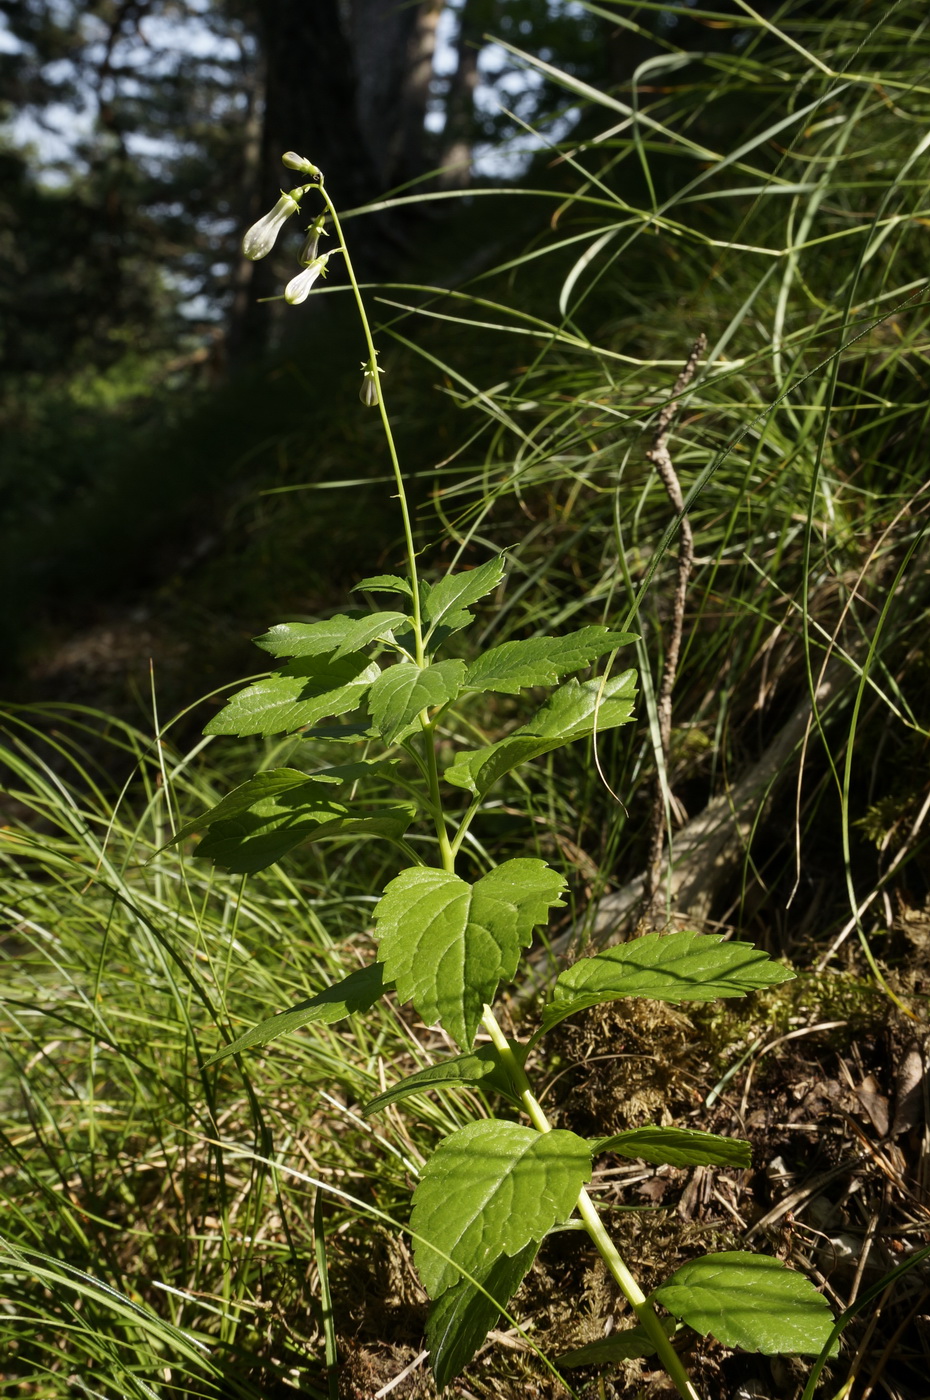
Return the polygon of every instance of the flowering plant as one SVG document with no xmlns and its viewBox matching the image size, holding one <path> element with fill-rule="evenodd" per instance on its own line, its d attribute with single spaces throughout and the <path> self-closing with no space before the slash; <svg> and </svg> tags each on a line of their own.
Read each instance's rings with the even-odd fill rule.
<svg viewBox="0 0 930 1400">
<path fill-rule="evenodd" d="M 551 1230 L 575 1224 L 593 1242 L 629 1306 L 634 1324 L 559 1360 L 565 1366 L 656 1356 L 684 1400 L 698 1400 L 678 1349 L 690 1328 L 749 1351 L 817 1353 L 829 1346 L 833 1317 L 812 1283 L 771 1257 L 734 1251 L 692 1259 L 646 1296 L 613 1242 L 587 1189 L 596 1158 L 608 1152 L 658 1165 L 749 1167 L 750 1143 L 682 1127 L 656 1125 L 590 1139 L 551 1125 L 528 1077 L 527 1058 L 563 1020 L 593 1006 L 640 997 L 674 1004 L 740 996 L 790 979 L 792 972 L 749 944 L 699 932 L 651 933 L 577 961 L 562 971 L 544 997 L 538 1026 L 523 1042 L 507 1037 L 491 1007 L 500 987 L 515 978 L 522 951 L 562 901 L 565 878 L 538 858 L 516 858 L 459 869 L 469 828 L 497 783 L 538 757 L 632 721 L 636 673 L 611 670 L 613 658 L 634 636 L 600 625 L 495 646 L 466 661 L 445 651 L 449 638 L 472 625 L 475 605 L 506 588 L 506 558 L 498 557 L 429 583 L 420 578 L 404 484 L 381 389 L 371 330 L 338 219 L 318 169 L 291 152 L 285 163 L 313 176 L 313 183 L 288 193 L 245 237 L 246 249 L 267 249 L 310 189 L 323 197 L 358 306 L 368 353 L 363 365 L 362 401 L 380 409 L 407 541 L 407 574 L 363 578 L 356 588 L 390 604 L 310 622 L 274 625 L 256 644 L 284 666 L 234 695 L 205 731 L 217 735 L 303 734 L 365 744 L 365 756 L 312 771 L 283 766 L 258 773 L 178 833 L 203 833 L 196 853 L 244 875 L 268 867 L 300 843 L 354 834 L 389 841 L 403 858 L 374 909 L 376 960 L 296 1007 L 271 1016 L 219 1051 L 209 1064 L 315 1022 L 329 1024 L 366 1011 L 387 994 L 412 1004 L 425 1023 L 441 1025 L 458 1051 L 393 1085 L 363 1108 L 370 1115 L 414 1095 L 478 1087 L 496 1096 L 500 1109 L 451 1133 L 438 1144 L 414 1188 L 409 1226 L 420 1278 L 432 1302 L 426 1332 L 433 1373 L 441 1389 L 468 1363 L 534 1263 L 541 1242 Z M 442 770 L 438 742 L 476 695 L 516 695 L 531 688 L 551 693 L 522 726 L 475 749 L 461 745 Z M 284 294 L 291 304 L 303 301 L 327 264 L 314 248 Z M 373 783 L 404 771 L 401 796 L 365 796 Z M 607 656 L 608 670 L 584 680 L 575 677 Z M 407 839 L 417 827 L 432 843 Z"/>
</svg>

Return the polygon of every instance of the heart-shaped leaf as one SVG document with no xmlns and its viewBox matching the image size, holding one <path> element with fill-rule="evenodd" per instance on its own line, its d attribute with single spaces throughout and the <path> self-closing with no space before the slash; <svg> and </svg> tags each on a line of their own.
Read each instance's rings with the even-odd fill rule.
<svg viewBox="0 0 930 1400">
<path fill-rule="evenodd" d="M 521 949 L 530 942 L 534 928 L 547 920 L 549 907 L 558 905 L 565 881 L 539 859 L 517 859 L 504 863 L 472 885 L 454 874 L 428 867 L 409 868 L 391 881 L 375 910 L 380 958 L 402 1001 L 411 1000 L 427 1024 L 438 1022 L 466 1049 L 472 1045 L 485 1003 L 492 1000 L 499 984 L 514 977 Z"/>
<path fill-rule="evenodd" d="M 834 1321 L 829 1305 L 807 1278 L 771 1257 L 743 1252 L 730 1252 L 703 1256 L 682 1267 L 653 1294 L 662 1305 L 701 1334 L 711 1334 L 725 1345 L 765 1354 L 819 1354 L 830 1337 Z"/>
<path fill-rule="evenodd" d="M 415 1260 L 425 1288 L 434 1299 L 459 1282 L 463 1271 L 476 1278 L 485 1278 L 499 1255 L 513 1256 L 569 1217 L 591 1172 L 590 1150 L 582 1138 L 561 1129 L 542 1134 L 522 1125 L 498 1120 L 482 1120 L 470 1123 L 443 1141 L 429 1160 L 414 1193 L 410 1225 L 415 1241 Z"/>
</svg>

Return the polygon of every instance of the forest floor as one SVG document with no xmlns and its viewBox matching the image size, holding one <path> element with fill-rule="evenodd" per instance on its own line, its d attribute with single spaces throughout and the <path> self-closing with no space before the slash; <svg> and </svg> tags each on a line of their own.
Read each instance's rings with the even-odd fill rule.
<svg viewBox="0 0 930 1400">
<path fill-rule="evenodd" d="M 916 1279 L 896 1289 L 886 1277 L 926 1241 L 928 1181 L 926 1038 L 912 1017 L 873 993 L 854 971 L 816 976 L 799 969 L 799 981 L 755 999 L 752 1008 L 701 1010 L 690 1015 L 653 1003 L 632 1003 L 633 1009 L 598 1008 L 562 1025 L 549 1062 L 575 1066 L 555 1076 L 545 1105 L 555 1125 L 584 1134 L 664 1122 L 749 1138 L 755 1165 L 744 1172 L 708 1167 L 678 1169 L 603 1157 L 592 1188 L 620 1248 L 647 1291 L 688 1259 L 709 1250 L 763 1249 L 816 1280 L 837 1314 L 872 1300 L 846 1331 L 843 1360 L 827 1368 L 837 1393 L 921 1400 L 926 1396 L 928 1288 Z M 551 1235 L 511 1309 L 522 1328 L 500 1324 L 450 1395 L 553 1400 L 567 1393 L 559 1380 L 540 1371 L 533 1344 L 551 1358 L 602 1337 L 630 1313 L 601 1263 L 569 1233 Z M 339 1394 L 349 1400 L 369 1400 L 376 1394 L 427 1400 L 435 1395 L 420 1341 L 426 1304 L 403 1241 L 384 1234 L 377 1247 L 390 1262 L 376 1272 L 390 1287 L 373 1291 L 371 1262 L 348 1240 L 332 1260 L 343 1358 Z M 685 1355 L 700 1394 L 727 1400 L 786 1400 L 801 1393 L 809 1361 L 732 1352 L 710 1339 L 696 1339 Z M 665 1376 L 639 1361 L 616 1365 L 602 1391 L 593 1368 L 565 1372 L 578 1394 L 632 1399 L 674 1394 Z M 902 1000 L 927 993 L 930 916 L 909 912 L 897 924 L 898 969 L 893 981 Z M 885 1279 L 877 1303 L 869 1290 Z"/>
</svg>

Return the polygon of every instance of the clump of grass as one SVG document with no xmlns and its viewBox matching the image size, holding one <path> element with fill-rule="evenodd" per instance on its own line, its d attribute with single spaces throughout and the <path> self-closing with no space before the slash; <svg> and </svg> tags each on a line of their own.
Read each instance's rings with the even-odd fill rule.
<svg viewBox="0 0 930 1400">
<path fill-rule="evenodd" d="M 422 1159 L 415 1134 L 454 1122 L 455 1106 L 423 1108 L 416 1130 L 390 1114 L 373 1130 L 354 1110 L 384 1084 L 382 1066 L 406 1056 L 425 1063 L 415 1034 L 389 1012 L 356 1027 L 291 1040 L 257 1058 L 205 1072 L 201 1066 L 223 1040 L 272 1006 L 287 1006 L 346 974 L 362 954 L 367 903 L 344 895 L 346 864 L 363 884 L 371 848 L 346 847 L 292 878 L 278 870 L 245 885 L 165 849 L 178 803 L 188 811 L 215 796 L 208 752 L 183 754 L 101 714 L 50 707 L 7 714 L 0 757 L 4 770 L 2 868 L 4 997 L 0 1037 L 0 1129 L 4 1146 L 0 1330 L 10 1392 L 55 1397 L 79 1390 L 116 1397 L 174 1393 L 257 1397 L 286 1382 L 323 1395 L 324 1355 L 312 1222 L 314 1191 L 323 1189 L 328 1233 L 361 1218 L 388 1219 L 408 1198 L 407 1177 Z"/>
</svg>

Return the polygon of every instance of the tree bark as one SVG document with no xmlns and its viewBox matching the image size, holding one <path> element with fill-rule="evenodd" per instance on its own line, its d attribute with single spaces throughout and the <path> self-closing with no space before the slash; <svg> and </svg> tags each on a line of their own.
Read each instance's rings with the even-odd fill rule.
<svg viewBox="0 0 930 1400">
<path fill-rule="evenodd" d="M 291 149 L 307 157 L 323 171 L 328 190 L 340 212 L 370 203 L 396 185 L 415 179 L 424 169 L 423 129 L 441 0 L 412 5 L 403 0 L 351 0 L 347 7 L 338 0 L 278 0 L 257 10 L 265 68 L 265 98 L 261 145 L 261 210 L 272 208 L 281 190 L 300 182 L 297 175 L 282 168 L 281 155 Z M 276 296 L 296 265 L 285 250 L 251 266 L 230 337 L 241 358 L 259 356 L 275 339 L 281 301 L 259 301 Z M 385 277 L 397 270 L 409 247 L 416 216 L 407 209 L 370 214 L 350 226 L 353 260 L 363 277 Z M 282 235 L 281 248 L 292 251 L 295 236 Z"/>
</svg>

